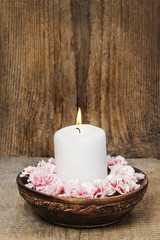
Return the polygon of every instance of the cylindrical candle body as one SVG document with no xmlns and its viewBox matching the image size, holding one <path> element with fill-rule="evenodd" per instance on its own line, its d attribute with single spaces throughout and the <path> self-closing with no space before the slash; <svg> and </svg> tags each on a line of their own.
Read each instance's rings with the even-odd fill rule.
<svg viewBox="0 0 160 240">
<path fill-rule="evenodd" d="M 100 128 L 91 125 L 85 124 L 80 125 L 75 125 L 66 127 L 57 131 L 54 136 L 54 141 L 55 157 L 57 169 L 57 174 L 63 182 L 65 182 L 71 179 L 77 179 L 81 182 L 91 182 L 95 179 L 100 178 L 105 178 L 107 174 L 106 151 L 106 139 L 105 132 Z"/>
</svg>

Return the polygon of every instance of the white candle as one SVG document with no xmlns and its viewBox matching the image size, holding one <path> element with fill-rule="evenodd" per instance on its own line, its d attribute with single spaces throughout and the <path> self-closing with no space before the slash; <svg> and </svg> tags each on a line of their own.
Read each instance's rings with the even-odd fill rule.
<svg viewBox="0 0 160 240">
<path fill-rule="evenodd" d="M 54 141 L 55 157 L 57 169 L 57 174 L 63 182 L 65 182 L 71 179 L 77 179 L 81 182 L 87 182 L 87 181 L 91 182 L 98 178 L 104 179 L 107 174 L 106 151 L 106 139 L 105 132 L 100 128 L 91 125 L 85 124 L 75 125 L 66 127 L 59 130 L 55 133 L 54 137 Z"/>
</svg>

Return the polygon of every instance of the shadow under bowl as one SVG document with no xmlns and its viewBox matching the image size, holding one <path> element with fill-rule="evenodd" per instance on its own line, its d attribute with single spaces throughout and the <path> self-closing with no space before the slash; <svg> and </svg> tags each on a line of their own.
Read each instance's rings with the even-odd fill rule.
<svg viewBox="0 0 160 240">
<path fill-rule="evenodd" d="M 132 210 L 136 205 L 143 197 L 146 192 L 148 184 L 148 179 L 145 173 L 138 169 L 134 168 L 136 172 L 145 174 L 145 178 L 138 183 L 141 185 L 137 190 L 121 195 L 114 196 L 110 196 L 105 198 L 89 199 L 79 198 L 71 198 L 65 197 L 53 196 L 35 191 L 25 186 L 27 182 L 27 177 L 20 177 L 20 173 L 17 177 L 17 183 L 20 194 L 32 208 L 35 213 L 48 222 L 62 226 L 81 228 L 97 227 L 109 225 L 114 223 L 118 221 Z"/>
</svg>

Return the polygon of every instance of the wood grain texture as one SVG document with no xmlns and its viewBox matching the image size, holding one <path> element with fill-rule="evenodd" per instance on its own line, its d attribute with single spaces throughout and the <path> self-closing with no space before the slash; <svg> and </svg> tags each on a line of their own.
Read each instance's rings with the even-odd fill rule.
<svg viewBox="0 0 160 240">
<path fill-rule="evenodd" d="M 113 225 L 107 227 L 91 229 L 80 229 L 60 227 L 45 222 L 32 211 L 30 206 L 20 197 L 16 184 L 16 177 L 20 171 L 29 165 L 36 165 L 41 158 L 17 157 L 0 157 L 0 181 L 2 183 L 0 190 L 0 240 L 65 240 L 76 239 L 85 240 L 113 240 L 113 239 L 117 240 L 121 239 L 128 240 L 160 240 L 160 197 L 159 190 L 160 174 L 159 176 L 160 168 L 159 160 L 155 159 L 128 159 L 128 163 L 133 166 L 140 169 L 145 172 L 149 179 L 149 186 L 147 192 L 142 201 L 137 204 L 133 211 L 126 216 L 119 222 Z"/>
<path fill-rule="evenodd" d="M 159 59 L 160 55 L 160 0 L 132 0 L 128 1 L 122 0 L 95 0 L 91 1 L 77 0 L 21 0 L 0 0 L 0 155 L 54 156 L 53 141 L 53 134 L 61 127 L 74 124 L 78 105 L 82 108 L 83 118 L 83 123 L 89 123 L 103 128 L 106 132 L 108 153 L 115 155 L 123 155 L 127 157 L 155 157 L 160 158 L 160 83 L 159 79 L 160 73 Z"/>
</svg>

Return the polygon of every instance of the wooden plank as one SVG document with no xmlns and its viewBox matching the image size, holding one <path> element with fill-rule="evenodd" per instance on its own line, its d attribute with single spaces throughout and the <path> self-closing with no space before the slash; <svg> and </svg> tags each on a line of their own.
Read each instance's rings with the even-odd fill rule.
<svg viewBox="0 0 160 240">
<path fill-rule="evenodd" d="M 83 123 L 89 123 L 103 128 L 106 132 L 108 153 L 116 155 L 122 155 L 130 157 L 160 157 L 159 141 L 160 137 L 160 105 L 159 78 L 160 74 L 159 59 L 159 16 L 160 0 L 133 0 L 129 1 L 121 0 L 96 0 L 92 1 L 76 0 L 49 0 L 41 1 L 34 0 L 24 1 L 0 0 L 0 140 L 0 155 L 54 156 L 53 141 L 53 136 L 57 129 L 75 123 L 77 107 L 81 105 L 83 116 Z"/>
<path fill-rule="evenodd" d="M 15 157 L 0 157 L 0 180 L 1 184 L 0 193 L 0 240 L 6 240 L 10 239 L 15 240 L 36 240 L 42 240 L 40 239 L 49 240 L 61 240 L 65 239 L 68 240 L 72 239 L 75 240 L 79 239 L 84 240 L 116 239 L 133 240 L 145 240 L 149 239 L 160 240 L 160 204 L 159 206 L 160 198 L 159 190 L 160 174 L 159 176 L 160 168 L 160 164 L 158 159 L 128 159 L 129 164 L 138 168 L 145 172 L 149 179 L 149 186 L 146 194 L 143 200 L 139 202 L 132 212 L 130 213 L 119 222 L 113 225 L 101 228 L 89 229 L 80 229 L 60 227 L 47 223 L 40 218 L 32 211 L 30 207 L 19 195 L 15 180 L 19 172 L 23 170 L 24 167 L 37 164 L 41 158 Z"/>
</svg>

